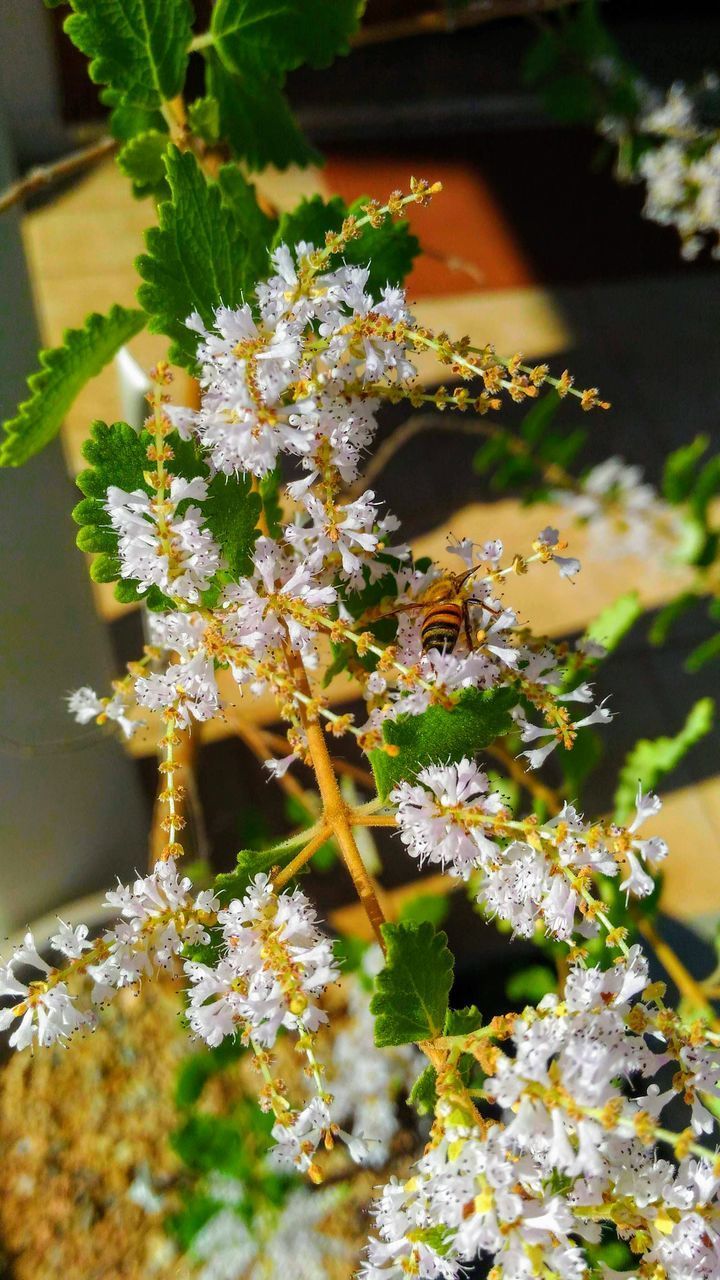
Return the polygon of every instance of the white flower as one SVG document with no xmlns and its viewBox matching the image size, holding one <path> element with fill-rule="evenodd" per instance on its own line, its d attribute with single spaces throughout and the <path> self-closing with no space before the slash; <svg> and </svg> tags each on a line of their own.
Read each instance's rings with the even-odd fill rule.
<svg viewBox="0 0 720 1280">
<path fill-rule="evenodd" d="M 445 766 L 430 766 L 420 771 L 416 785 L 403 781 L 389 797 L 396 807 L 400 836 L 408 851 L 422 866 L 426 861 L 437 865 L 466 880 L 472 870 L 487 863 L 497 855 L 498 845 L 486 832 L 492 829 L 492 818 L 505 810 L 503 800 L 499 793 L 490 791 L 488 777 L 471 761 L 465 758 L 458 763 Z M 482 816 L 487 815 L 488 821 L 483 831 Z"/>
<path fill-rule="evenodd" d="M 193 505 L 187 506 L 182 517 L 178 513 L 178 504 L 192 498 L 203 501 L 207 496 L 207 482 L 199 477 L 189 481 L 181 477 L 172 477 L 167 497 L 150 497 L 143 489 L 128 493 L 114 486 L 108 487 L 105 505 L 112 524 L 119 534 L 118 546 L 122 578 L 137 579 L 142 592 L 154 585 L 168 595 L 196 604 L 202 591 L 207 590 L 214 575 L 222 566 L 220 551 L 210 532 L 203 524 L 203 512 Z"/>
<path fill-rule="evenodd" d="M 193 658 L 169 666 L 164 673 L 152 673 L 138 678 L 135 683 L 135 690 L 138 703 L 147 708 L 160 711 L 172 708 L 178 713 L 178 724 L 188 728 L 192 717 L 201 722 L 210 719 L 219 711 L 219 696 L 212 661 L 200 650 Z"/>
</svg>

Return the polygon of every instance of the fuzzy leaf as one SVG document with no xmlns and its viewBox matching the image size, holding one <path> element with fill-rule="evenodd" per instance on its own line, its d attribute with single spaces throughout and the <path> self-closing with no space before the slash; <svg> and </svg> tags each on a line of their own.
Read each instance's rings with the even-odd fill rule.
<svg viewBox="0 0 720 1280">
<path fill-rule="evenodd" d="M 307 141 L 295 119 L 281 87 L 276 81 L 263 77 L 244 78 L 231 73 L 210 49 L 206 57 L 208 90 L 218 102 L 221 135 L 227 141 L 236 157 L 242 159 L 251 171 L 261 170 L 271 165 L 283 170 L 292 164 L 302 166 L 321 163 L 321 156 Z"/>
<path fill-rule="evenodd" d="M 453 957 L 447 946 L 447 935 L 443 932 L 436 933 L 428 921 L 417 924 L 384 924 L 382 930 L 387 949 L 385 967 L 377 976 L 370 1009 L 375 1019 L 375 1044 L 380 1047 L 423 1041 L 442 1034 L 453 977 Z"/>
<path fill-rule="evenodd" d="M 603 645 L 608 652 L 613 652 L 643 612 L 637 591 L 632 591 L 619 597 L 602 611 L 586 629 L 585 638 Z"/>
<path fill-rule="evenodd" d="M 253 281 L 249 266 L 249 239 L 232 210 L 223 200 L 220 186 L 205 179 L 193 155 L 170 146 L 164 159 L 172 198 L 159 206 L 159 226 L 150 228 L 146 234 L 147 253 L 138 257 L 136 265 L 144 282 L 138 292 L 138 299 L 148 314 L 150 331 L 167 334 L 173 341 L 169 358 L 191 369 L 195 367 L 197 336 L 186 327 L 185 320 L 194 311 L 198 311 L 206 324 L 212 324 L 214 308 L 221 304 L 231 307 L 241 304 Z"/>
<path fill-rule="evenodd" d="M 261 872 L 268 872 L 273 866 L 285 866 L 309 839 L 306 831 L 302 831 L 281 842 L 262 850 L 244 849 L 237 854 L 237 865 L 233 871 L 219 874 L 215 879 L 214 890 L 225 902 L 244 895 L 252 879 Z"/>
<path fill-rule="evenodd" d="M 118 168 L 132 181 L 135 194 L 142 195 L 160 192 L 167 194 L 165 174 L 164 158 L 168 143 L 168 135 L 154 128 L 136 134 L 123 146 L 117 157 Z"/>
<path fill-rule="evenodd" d="M 398 285 L 404 282 L 420 249 L 419 241 L 410 231 L 408 222 L 387 220 L 379 227 L 365 226 L 357 239 L 349 242 L 342 254 L 330 258 L 330 268 L 338 267 L 341 262 L 358 265 L 370 265 L 368 288 L 376 298 L 387 284 Z M 309 199 L 303 199 L 295 209 L 281 218 L 275 238 L 275 244 L 284 243 L 292 245 L 304 240 L 323 247 L 326 231 L 339 231 L 345 218 L 350 212 L 362 217 L 362 206 L 367 203 L 367 197 L 360 197 L 348 208 L 339 196 L 326 202 L 318 194 Z"/>
<path fill-rule="evenodd" d="M 36 454 L 57 434 L 67 411 L 87 381 L 98 374 L 113 357 L 121 346 L 141 330 L 145 319 L 142 312 L 115 305 L 107 315 L 90 314 L 81 329 L 65 330 L 62 346 L 41 351 L 39 358 L 40 368 L 28 378 L 29 398 L 20 405 L 15 416 L 4 424 L 5 438 L 0 446 L 0 464 L 18 466 Z"/>
<path fill-rule="evenodd" d="M 511 728 L 510 708 L 517 702 L 516 694 L 509 688 L 485 691 L 468 689 L 461 692 L 451 711 L 435 705 L 418 716 L 402 715 L 395 721 L 386 721 L 383 728 L 385 742 L 399 749 L 397 755 L 391 756 L 380 748 L 368 753 L 380 798 L 384 800 L 400 780 L 414 777 L 421 768 L 434 761 L 458 761 L 464 756 L 472 756 Z"/>
<path fill-rule="evenodd" d="M 285 72 L 306 63 L 318 69 L 329 65 L 336 55 L 348 52 L 350 36 L 357 30 L 361 5 L 357 0 L 216 0 L 212 13 L 211 28 L 215 46 L 222 60 L 229 69 L 249 78 L 260 77 L 282 78 Z"/>
<path fill-rule="evenodd" d="M 467 1035 L 481 1028 L 483 1024 L 482 1015 L 476 1005 L 457 1010 L 448 1010 L 445 1021 L 444 1030 L 444 1036 L 456 1036 Z"/>
<path fill-rule="evenodd" d="M 248 272 L 253 281 L 265 277 L 269 269 L 269 251 L 276 225 L 275 220 L 266 215 L 260 207 L 254 185 L 248 182 L 236 165 L 227 165 L 222 167 L 218 175 L 219 184 L 225 206 L 231 210 L 247 239 L 248 251 Z"/>
<path fill-rule="evenodd" d="M 427 921 L 435 928 L 442 924 L 448 915 L 450 904 L 447 896 L 440 894 L 418 894 L 402 904 L 399 914 L 400 921 L 404 923 L 416 923 Z"/>
<path fill-rule="evenodd" d="M 615 794 L 615 817 L 618 822 L 624 822 L 633 810 L 638 783 L 642 784 L 643 790 L 653 789 L 659 781 L 674 769 L 694 745 L 710 732 L 713 724 L 715 702 L 710 698 L 702 698 L 693 706 L 681 731 L 674 737 L 663 736 L 654 740 L 639 740 L 627 756 L 620 772 L 618 787 Z"/>
<path fill-rule="evenodd" d="M 91 564 L 90 571 L 92 579 L 99 582 L 115 581 L 120 575 L 120 564 L 117 554 L 118 539 L 104 507 L 108 486 L 114 485 L 128 492 L 139 489 L 151 492 L 143 476 L 148 464 L 146 452 L 149 437 L 144 433 L 140 436 L 127 424 L 120 422 L 110 425 L 95 421 L 90 438 L 83 446 L 83 454 L 90 466 L 77 476 L 77 486 L 86 497 L 73 510 L 73 519 L 81 526 L 77 538 L 78 547 L 85 552 L 98 552 Z"/>
<path fill-rule="evenodd" d="M 429 1063 L 416 1079 L 413 1085 L 408 1099 L 411 1105 L 414 1106 L 419 1115 L 433 1113 L 437 1099 L 436 1085 L 437 1075 L 435 1068 Z"/>
<path fill-rule="evenodd" d="M 188 122 L 192 131 L 210 145 L 216 144 L 220 137 L 220 118 L 219 105 L 216 99 L 210 95 L 196 99 L 188 105 Z"/>
<path fill-rule="evenodd" d="M 93 82 L 108 85 L 121 96 L 123 101 L 147 108 L 153 108 L 176 97 L 183 88 L 192 34 L 193 8 L 189 0 L 70 0 L 74 11 L 65 21 L 64 29 L 75 45 L 90 59 L 89 74 Z"/>
<path fill-rule="evenodd" d="M 258 533 L 257 524 L 262 505 L 260 495 L 252 490 L 250 478 L 244 475 L 240 477 L 228 477 L 220 474 L 215 476 L 208 487 L 208 495 L 202 505 L 205 522 L 222 549 L 233 577 L 245 576 L 252 571 L 252 554 Z"/>
</svg>

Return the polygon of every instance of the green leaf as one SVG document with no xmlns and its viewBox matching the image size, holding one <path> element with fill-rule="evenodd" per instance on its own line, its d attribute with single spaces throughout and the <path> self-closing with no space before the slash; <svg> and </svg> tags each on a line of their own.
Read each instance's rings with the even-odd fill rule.
<svg viewBox="0 0 720 1280">
<path fill-rule="evenodd" d="M 212 325 L 215 307 L 221 304 L 231 307 L 240 305 L 253 282 L 249 266 L 249 239 L 232 210 L 223 201 L 220 186 L 205 179 L 193 155 L 170 146 L 164 159 L 172 200 L 161 203 L 158 213 L 160 226 L 150 228 L 146 234 L 147 253 L 139 257 L 136 264 L 143 282 L 138 292 L 138 299 L 148 314 L 150 331 L 167 334 L 172 340 L 170 359 L 190 369 L 195 368 L 197 336 L 187 328 L 185 321 L 194 310 L 199 312 L 205 324 Z"/>
<path fill-rule="evenodd" d="M 680 620 L 692 607 L 698 603 L 698 595 L 694 592 L 688 591 L 680 594 L 659 610 L 650 627 L 648 637 L 651 644 L 657 646 L 664 644 L 676 622 Z"/>
<path fill-rule="evenodd" d="M 210 145 L 216 144 L 220 137 L 220 114 L 218 100 L 211 96 L 196 98 L 187 108 L 188 120 L 191 131 Z"/>
<path fill-rule="evenodd" d="M 453 977 L 453 957 L 447 946 L 447 935 L 443 932 L 436 933 L 428 921 L 417 924 L 384 924 L 382 930 L 387 949 L 385 967 L 377 976 L 370 1009 L 375 1019 L 375 1044 L 380 1047 L 423 1041 L 442 1034 Z"/>
<path fill-rule="evenodd" d="M 459 1010 L 448 1010 L 445 1021 L 444 1036 L 465 1036 L 480 1029 L 483 1024 L 482 1015 L 476 1006 L 472 1005 Z"/>
<path fill-rule="evenodd" d="M 557 991 L 557 981 L 553 971 L 544 965 L 539 964 L 529 966 L 510 976 L 506 983 L 506 992 L 509 1000 L 518 1005 L 530 1004 L 536 1006 L 544 996 Z"/>
<path fill-rule="evenodd" d="M 242 78 L 230 72 L 210 49 L 206 55 L 206 75 L 208 90 L 218 102 L 221 135 L 227 141 L 235 156 L 243 160 L 250 171 L 261 170 L 271 165 L 283 170 L 292 164 L 302 166 L 321 163 L 322 157 L 309 143 L 298 126 L 280 85 L 267 77 Z"/>
<path fill-rule="evenodd" d="M 585 638 L 603 645 L 608 652 L 613 652 L 641 615 L 643 611 L 637 591 L 632 591 L 619 597 L 599 614 L 588 627 L 585 633 Z"/>
<path fill-rule="evenodd" d="M 190 1054 L 180 1064 L 175 1083 L 175 1105 L 183 1110 L 198 1101 L 208 1080 L 235 1062 L 248 1051 L 239 1037 L 226 1037 L 217 1047 Z"/>
<path fill-rule="evenodd" d="M 226 901 L 236 897 L 242 897 L 246 892 L 250 882 L 258 873 L 270 871 L 275 866 L 285 866 L 310 838 L 309 831 L 301 831 L 283 841 L 261 850 L 243 849 L 237 855 L 237 866 L 232 872 L 219 874 L 215 879 L 214 890 Z"/>
<path fill-rule="evenodd" d="M 681 731 L 674 737 L 664 736 L 654 740 L 639 740 L 626 758 L 619 775 L 619 781 L 615 796 L 615 819 L 624 823 L 633 810 L 638 783 L 641 783 L 644 791 L 654 788 L 660 780 L 673 770 L 695 744 L 708 734 L 712 727 L 714 715 L 714 701 L 707 697 L 697 701 L 691 710 Z"/>
<path fill-rule="evenodd" d="M 281 78 L 285 72 L 306 63 L 318 69 L 329 65 L 337 54 L 349 52 L 349 37 L 357 30 L 361 5 L 355 0 L 216 0 L 212 13 L 211 32 L 220 57 L 229 69 L 249 78 L 258 77 Z"/>
<path fill-rule="evenodd" d="M 117 556 L 117 534 L 112 527 L 104 506 L 108 487 L 114 485 L 128 492 L 139 489 L 151 492 L 143 476 L 148 464 L 146 451 L 148 440 L 147 434 L 140 435 L 125 423 L 118 422 L 108 426 L 101 422 L 94 422 L 89 440 L 84 444 L 82 452 L 90 467 L 77 476 L 77 486 L 86 497 L 73 510 L 73 519 L 81 526 L 77 538 L 78 547 L 85 552 L 98 552 L 90 566 L 91 577 L 98 582 L 114 581 L 120 577 L 120 562 Z"/>
<path fill-rule="evenodd" d="M 409 1094 L 409 1102 L 417 1111 L 419 1115 L 429 1114 L 433 1112 L 437 1101 L 436 1083 L 437 1075 L 435 1068 L 429 1063 L 416 1079 Z"/>
<path fill-rule="evenodd" d="M 120 95 L 123 101 L 151 109 L 176 97 L 183 89 L 194 15 L 191 0 L 71 0 L 74 13 L 65 20 L 64 29 L 75 45 L 90 59 L 89 73 L 93 82 L 108 85 Z"/>
<path fill-rule="evenodd" d="M 668 502 L 675 504 L 686 501 L 694 484 L 698 463 L 709 446 L 709 437 L 699 434 L 691 443 L 682 446 L 670 454 L 666 459 L 663 472 L 662 489 L 663 495 Z"/>
<path fill-rule="evenodd" d="M 261 499 L 264 517 L 269 536 L 275 538 L 280 538 L 282 529 L 282 506 L 279 499 L 279 495 L 282 483 L 282 473 L 279 465 L 273 470 L 260 479 L 258 489 Z"/>
<path fill-rule="evenodd" d="M 252 556 L 256 539 L 258 535 L 257 523 L 261 509 L 261 496 L 252 490 L 250 476 L 228 477 L 218 473 L 208 486 L 208 495 L 202 505 L 205 522 L 221 547 L 230 570 L 234 577 L 244 576 L 252 572 Z"/>
<path fill-rule="evenodd" d="M 393 757 L 380 748 L 368 753 L 380 798 L 384 800 L 401 780 L 415 777 L 419 770 L 433 761 L 457 761 L 466 756 L 472 757 L 483 748 L 509 730 L 512 724 L 510 710 L 518 699 L 513 690 L 503 688 L 481 692 L 475 688 L 461 691 L 451 711 L 435 705 L 417 716 L 403 715 L 394 721 L 385 721 L 383 728 L 385 742 L 399 751 Z"/>
<path fill-rule="evenodd" d="M 368 265 L 370 269 L 368 289 L 377 297 L 387 284 L 399 285 L 404 282 L 420 249 L 419 241 L 410 231 L 407 221 L 395 221 L 387 219 L 377 229 L 367 224 L 357 239 L 350 241 L 341 255 L 332 255 L 329 264 L 331 268 L 339 266 L 341 261 L 353 265 Z M 319 194 L 308 199 L 303 199 L 295 209 L 281 218 L 274 243 L 296 244 L 302 240 L 323 247 L 327 231 L 339 231 L 347 214 L 362 216 L 362 208 L 367 202 L 368 197 L 360 197 L 348 208 L 338 196 L 326 202 Z"/>
<path fill-rule="evenodd" d="M 275 220 L 266 215 L 259 205 L 255 187 L 245 179 L 237 165 L 227 165 L 220 168 L 218 180 L 225 206 L 231 209 L 248 242 L 248 272 L 253 281 L 267 276 L 269 267 L 269 251 L 276 225 Z"/>
<path fill-rule="evenodd" d="M 704 641 L 693 650 L 685 661 L 685 669 L 692 674 L 696 673 L 711 661 L 720 658 L 720 632 Z"/>
<path fill-rule="evenodd" d="M 404 923 L 418 923 L 427 921 L 435 928 L 442 924 L 448 915 L 450 905 L 447 896 L 439 894 L 419 894 L 406 901 L 401 907 L 399 914 L 400 921 Z"/>
<path fill-rule="evenodd" d="M 152 129 L 135 134 L 121 149 L 117 157 L 118 168 L 132 181 L 135 194 L 140 195 L 155 193 L 167 194 L 164 160 L 169 138 L 166 133 Z"/>
<path fill-rule="evenodd" d="M 123 102 L 120 94 L 109 87 L 100 90 L 99 97 L 102 103 L 111 108 L 108 124 L 111 133 L 118 141 L 127 142 L 137 134 L 153 130 L 166 133 L 166 145 L 169 140 L 166 121 L 159 109 L 150 109 Z"/>
<path fill-rule="evenodd" d="M 0 465 L 20 465 L 41 450 L 58 432 L 66 413 L 86 383 L 99 373 L 125 343 L 142 329 L 145 319 L 142 312 L 115 305 L 106 316 L 95 313 L 90 314 L 81 329 L 69 329 L 64 332 L 62 346 L 41 351 L 39 358 L 40 368 L 27 379 L 30 396 L 19 407 L 15 416 L 4 424 L 5 437 L 0 448 Z"/>
</svg>

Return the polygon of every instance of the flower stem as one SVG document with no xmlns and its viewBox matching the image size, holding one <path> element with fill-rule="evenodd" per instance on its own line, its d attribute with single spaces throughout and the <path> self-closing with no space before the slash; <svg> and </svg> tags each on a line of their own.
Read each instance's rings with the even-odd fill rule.
<svg viewBox="0 0 720 1280">
<path fill-rule="evenodd" d="M 332 833 L 329 825 L 324 824 L 308 843 L 274 879 L 273 883 L 276 890 L 280 889 L 291 880 L 304 865 L 308 862 L 327 840 Z"/>
</svg>

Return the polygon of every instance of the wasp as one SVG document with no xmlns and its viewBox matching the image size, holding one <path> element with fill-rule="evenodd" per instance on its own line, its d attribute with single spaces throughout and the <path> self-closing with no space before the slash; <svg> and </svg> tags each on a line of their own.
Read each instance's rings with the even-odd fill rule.
<svg viewBox="0 0 720 1280">
<path fill-rule="evenodd" d="M 477 565 L 459 576 L 450 572 L 429 587 L 422 601 L 406 605 L 392 612 L 398 614 L 414 609 L 425 610 L 421 625 L 421 643 L 423 655 L 435 650 L 447 653 L 453 652 L 463 628 L 471 650 L 485 638 L 484 632 L 478 632 L 474 642 L 469 609 L 469 604 L 477 604 L 493 615 L 499 615 L 500 611 L 491 607 L 486 601 L 462 594 L 462 587 L 481 567 Z"/>
</svg>

